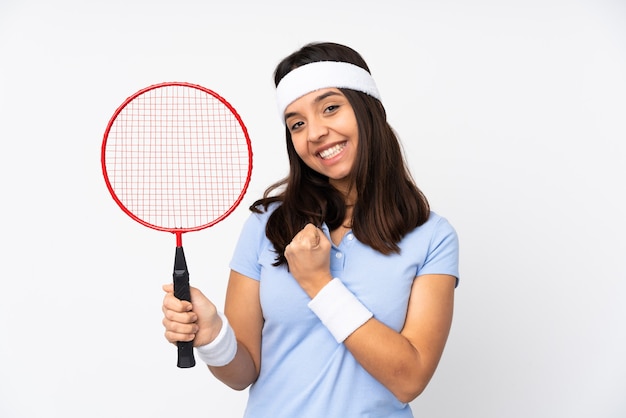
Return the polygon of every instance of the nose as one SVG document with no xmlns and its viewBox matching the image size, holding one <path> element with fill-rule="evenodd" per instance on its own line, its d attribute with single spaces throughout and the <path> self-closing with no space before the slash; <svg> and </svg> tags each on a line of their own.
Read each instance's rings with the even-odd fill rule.
<svg viewBox="0 0 626 418">
<path fill-rule="evenodd" d="M 328 128 L 326 124 L 318 118 L 308 120 L 308 129 L 307 131 L 308 135 L 307 140 L 310 142 L 318 142 L 322 140 L 328 133 Z"/>
</svg>

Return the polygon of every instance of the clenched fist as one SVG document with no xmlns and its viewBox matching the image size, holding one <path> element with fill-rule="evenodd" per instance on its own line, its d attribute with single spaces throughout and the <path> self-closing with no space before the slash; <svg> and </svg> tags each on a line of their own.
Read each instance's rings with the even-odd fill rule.
<svg viewBox="0 0 626 418">
<path fill-rule="evenodd" d="M 293 239 L 285 248 L 285 256 L 287 260 L 290 272 L 306 293 L 312 298 L 333 278 L 330 272 L 330 255 L 331 243 L 321 230 L 312 224 L 307 224 Z"/>
</svg>

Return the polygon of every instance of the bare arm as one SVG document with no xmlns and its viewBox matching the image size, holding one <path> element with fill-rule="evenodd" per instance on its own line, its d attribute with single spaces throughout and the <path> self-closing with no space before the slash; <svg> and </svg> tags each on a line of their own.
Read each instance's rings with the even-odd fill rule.
<svg viewBox="0 0 626 418">
<path fill-rule="evenodd" d="M 219 367 L 209 367 L 212 373 L 220 380 L 234 389 L 241 390 L 246 388 L 257 379 L 260 368 L 260 356 L 261 330 L 263 322 L 259 299 L 259 282 L 232 271 L 231 271 L 227 293 L 225 308 L 225 313 L 235 333 L 237 340 L 237 351 L 233 360 L 225 366 Z M 201 346 L 212 342 L 218 334 L 222 326 L 222 322 L 213 303 L 206 298 L 198 289 L 191 287 L 191 303 L 177 299 L 173 294 L 173 286 L 169 284 L 162 287 L 166 293 L 163 303 L 165 334 L 166 339 L 174 344 L 178 341 L 194 341 L 194 346 Z"/>
<path fill-rule="evenodd" d="M 222 367 L 208 367 L 217 378 L 231 387 L 238 390 L 244 389 L 257 380 L 260 369 L 261 343 L 261 336 L 263 320 L 259 297 L 259 282 L 231 270 L 226 298 L 225 313 L 235 333 L 238 343 L 237 354 L 231 363 Z"/>
<path fill-rule="evenodd" d="M 453 310 L 455 278 L 448 275 L 425 275 L 415 278 L 411 291 L 404 328 L 398 333 L 373 317 L 347 337 L 344 343 L 362 367 L 386 387 L 402 402 L 409 402 L 414 399 L 423 391 L 433 375 L 441 357 L 450 330 Z M 329 267 L 330 243 L 323 234 L 312 225 L 307 225 L 286 248 L 285 253 L 292 275 L 312 299 L 332 279 Z"/>
<path fill-rule="evenodd" d="M 424 275 L 416 278 L 412 288 L 405 325 L 400 334 L 373 318 L 360 327 L 343 342 L 361 365 L 373 376 L 392 392 L 401 402 L 409 402 L 416 398 L 426 387 L 436 369 L 444 349 L 451 325 L 453 308 L 455 277 L 440 275 Z"/>
</svg>

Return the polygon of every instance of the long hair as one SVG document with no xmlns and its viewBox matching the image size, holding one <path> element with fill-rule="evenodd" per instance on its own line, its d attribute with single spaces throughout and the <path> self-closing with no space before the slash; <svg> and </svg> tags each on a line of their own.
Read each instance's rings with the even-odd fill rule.
<svg viewBox="0 0 626 418">
<path fill-rule="evenodd" d="M 364 93 L 349 89 L 340 89 L 353 108 L 357 121 L 359 140 L 356 160 L 351 172 L 357 196 L 352 215 L 351 229 L 358 240 L 383 254 L 399 253 L 398 242 L 409 232 L 428 220 L 430 209 L 427 199 L 415 184 L 407 168 L 399 141 L 386 119 L 386 112 L 380 101 Z M 286 126 L 286 144 L 289 162 L 289 175 L 268 187 L 262 198 L 253 203 L 249 209 L 258 213 L 268 209 L 271 203 L 280 203 L 268 220 L 266 227 L 266 235 L 273 245 L 277 253 L 275 265 L 285 264 L 284 249 L 298 232 L 309 222 L 319 226 L 325 222 L 331 231 L 343 225 L 346 212 L 346 207 L 343 196 L 329 182 L 328 177 L 320 174 L 308 167 L 297 154 L 289 131 Z M 294 69 L 306 64 L 319 61 L 339 61 L 351 63 L 369 71 L 368 66 L 359 53 L 346 46 L 334 43 L 313 43 L 305 46 L 282 60 L 275 69 L 274 78 L 276 86 L 284 76 Z"/>
</svg>

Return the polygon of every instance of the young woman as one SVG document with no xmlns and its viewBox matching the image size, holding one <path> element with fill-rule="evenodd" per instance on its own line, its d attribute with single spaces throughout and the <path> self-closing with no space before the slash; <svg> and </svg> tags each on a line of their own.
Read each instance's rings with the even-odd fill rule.
<svg viewBox="0 0 626 418">
<path fill-rule="evenodd" d="M 332 43 L 311 43 L 282 60 L 274 72 L 279 110 L 284 119 L 290 168 L 288 177 L 268 188 L 263 197 L 251 206 L 252 214 L 245 224 L 234 253 L 223 315 L 198 289 L 192 289 L 191 303 L 175 299 L 171 285 L 163 286 L 166 293 L 163 304 L 165 335 L 169 342 L 193 340 L 198 355 L 218 379 L 238 391 L 250 387 L 246 417 L 296 418 L 412 417 L 409 403 L 423 391 L 434 373 L 444 349 L 452 321 L 454 291 L 458 278 L 458 239 L 452 225 L 432 211 L 407 170 L 398 140 L 388 122 L 378 91 L 363 57 L 349 47 Z"/>
</svg>

